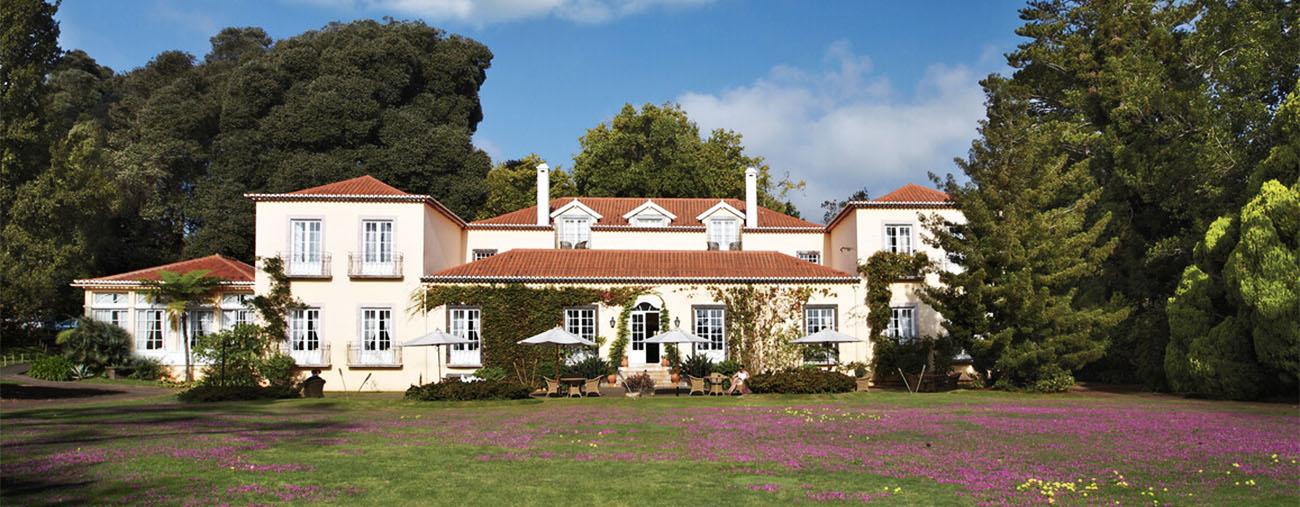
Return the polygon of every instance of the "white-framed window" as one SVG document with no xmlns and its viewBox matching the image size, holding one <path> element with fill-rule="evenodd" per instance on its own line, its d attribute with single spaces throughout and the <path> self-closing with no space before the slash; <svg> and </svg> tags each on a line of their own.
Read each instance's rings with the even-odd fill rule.
<svg viewBox="0 0 1300 507">
<path fill-rule="evenodd" d="M 908 343 L 916 338 L 916 306 L 900 306 L 890 308 L 891 315 L 887 331 L 888 336 L 895 338 L 901 343 Z"/>
<path fill-rule="evenodd" d="M 736 250 L 740 249 L 740 221 L 736 218 L 715 218 L 708 221 L 708 229 L 707 233 L 709 246 L 709 249 L 726 250 Z"/>
<path fill-rule="evenodd" d="M 138 350 L 164 350 L 165 315 L 163 310 L 148 310 L 137 310 L 137 328 L 136 337 Z"/>
<path fill-rule="evenodd" d="M 650 216 L 638 216 L 633 218 L 631 225 L 638 227 L 664 227 L 668 225 L 668 221 L 667 217 L 655 215 Z"/>
<path fill-rule="evenodd" d="M 563 216 L 557 219 L 557 239 L 559 243 L 559 248 L 566 249 L 590 249 L 591 223 L 590 217 L 571 217 Z"/>
<path fill-rule="evenodd" d="M 393 251 L 393 222 L 389 220 L 362 220 L 362 254 L 363 272 L 368 267 L 390 267 L 394 260 Z"/>
<path fill-rule="evenodd" d="M 289 320 L 290 328 L 290 348 L 292 352 L 318 350 L 321 344 L 320 333 L 321 329 L 320 324 L 321 313 L 319 308 L 309 307 L 296 309 L 291 311 Z"/>
<path fill-rule="evenodd" d="M 481 325 L 481 312 L 479 308 L 473 307 L 453 307 L 448 309 L 449 331 L 452 335 L 469 340 L 471 343 L 459 344 L 454 344 L 449 347 L 449 363 L 459 365 L 481 365 L 481 339 L 480 335 Z"/>
<path fill-rule="evenodd" d="M 564 329 L 569 332 L 588 340 L 596 340 L 596 308 L 592 307 L 575 307 L 564 309 Z"/>
<path fill-rule="evenodd" d="M 837 329 L 837 309 L 833 306 L 816 306 L 810 305 L 805 307 L 804 314 L 805 334 L 812 334 L 827 329 L 833 330 Z M 804 348 L 804 360 L 809 363 L 824 364 L 838 362 L 838 347 L 831 344 L 809 346 Z"/>
<path fill-rule="evenodd" d="M 885 248 L 888 252 L 909 254 L 913 252 L 912 225 L 908 224 L 887 224 L 885 227 Z"/>
<path fill-rule="evenodd" d="M 292 219 L 291 224 L 291 248 L 289 272 L 293 274 L 321 274 L 323 257 L 322 252 L 322 221 L 318 219 Z"/>
<path fill-rule="evenodd" d="M 472 253 L 472 261 L 476 261 L 488 258 L 497 254 L 499 250 L 495 249 L 474 249 Z"/>
<path fill-rule="evenodd" d="M 818 251 L 798 251 L 797 254 L 799 259 L 816 264 L 821 264 L 821 253 Z"/>
<path fill-rule="evenodd" d="M 111 324 L 123 328 L 127 328 L 128 310 L 122 309 L 92 309 L 92 319 L 97 321 Z"/>
<path fill-rule="evenodd" d="M 725 360 L 726 345 L 725 340 L 725 309 L 721 307 L 694 307 L 694 334 L 709 341 L 709 343 L 696 344 L 696 352 L 708 356 L 715 361 Z"/>
<path fill-rule="evenodd" d="M 255 312 L 252 310 L 222 310 L 222 320 L 221 324 L 223 329 L 230 329 L 242 324 L 254 324 L 256 321 Z"/>
<path fill-rule="evenodd" d="M 92 305 L 98 307 L 123 307 L 128 305 L 129 301 L 129 294 L 125 292 L 94 292 L 92 299 Z"/>
<path fill-rule="evenodd" d="M 388 351 L 393 347 L 392 333 L 392 310 L 387 308 L 364 308 L 362 312 L 362 350 L 367 351 Z"/>
<path fill-rule="evenodd" d="M 196 310 L 190 312 L 188 317 L 189 327 L 189 338 L 191 347 L 195 346 L 199 338 L 208 334 L 214 331 L 214 312 L 211 310 Z"/>
<path fill-rule="evenodd" d="M 220 302 L 220 306 L 223 308 L 230 309 L 245 308 L 249 306 L 254 297 L 254 294 L 242 293 L 227 293 L 222 295 Z"/>
</svg>

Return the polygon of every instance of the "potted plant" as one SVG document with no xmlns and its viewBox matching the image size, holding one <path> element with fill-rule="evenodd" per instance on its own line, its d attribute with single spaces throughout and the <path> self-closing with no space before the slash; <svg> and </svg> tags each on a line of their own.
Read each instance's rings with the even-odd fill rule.
<svg viewBox="0 0 1300 507">
<path fill-rule="evenodd" d="M 611 362 L 610 364 L 607 364 L 606 377 L 607 384 L 612 386 L 617 385 L 618 375 L 617 376 L 618 370 Z"/>
<path fill-rule="evenodd" d="M 652 396 L 654 393 L 655 384 L 653 379 L 645 372 L 641 372 L 627 377 L 624 384 L 628 397 Z"/>
</svg>

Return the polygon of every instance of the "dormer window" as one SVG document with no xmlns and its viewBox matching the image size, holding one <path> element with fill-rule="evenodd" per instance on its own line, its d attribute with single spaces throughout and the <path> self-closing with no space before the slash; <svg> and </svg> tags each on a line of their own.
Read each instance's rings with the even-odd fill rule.
<svg viewBox="0 0 1300 507">
<path fill-rule="evenodd" d="M 558 247 L 562 249 L 590 249 L 591 219 L 587 217 L 578 217 L 567 216 L 556 219 L 557 235 Z"/>
<path fill-rule="evenodd" d="M 708 221 L 708 250 L 741 250 L 740 233 L 740 220 L 737 218 L 715 218 Z"/>
<path fill-rule="evenodd" d="M 647 201 L 622 216 L 632 227 L 666 227 L 677 218 L 674 214 L 650 200 Z"/>
</svg>

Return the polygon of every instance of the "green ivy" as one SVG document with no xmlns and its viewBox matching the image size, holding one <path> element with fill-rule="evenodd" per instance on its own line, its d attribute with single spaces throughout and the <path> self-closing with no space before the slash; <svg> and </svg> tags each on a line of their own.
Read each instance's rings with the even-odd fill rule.
<svg viewBox="0 0 1300 507">
<path fill-rule="evenodd" d="M 710 294 L 725 307 L 728 357 L 737 359 L 751 371 L 763 372 L 778 370 L 796 365 L 801 357 L 798 346 L 790 343 L 801 335 L 802 309 L 813 294 L 830 294 L 829 290 L 804 287 L 790 288 L 748 285 L 741 285 L 726 288 L 708 287 Z"/>
<path fill-rule="evenodd" d="M 463 305 L 479 307 L 481 311 L 482 366 L 502 368 L 513 373 L 518 381 L 527 384 L 533 383 L 539 364 L 554 363 L 554 347 L 520 345 L 516 342 L 563 324 L 563 308 L 599 304 L 608 307 L 621 306 L 625 317 L 636 297 L 646 292 L 646 288 L 630 287 L 600 289 L 569 287 L 530 287 L 520 284 L 491 284 L 485 285 L 432 286 L 417 289 L 412 295 L 411 313 L 428 312 L 446 305 Z M 620 349 L 626 346 L 627 337 L 626 324 L 620 324 L 618 335 L 611 348 Z"/>
<path fill-rule="evenodd" d="M 892 295 L 891 284 L 900 281 L 924 277 L 933 267 L 926 253 L 918 252 L 910 254 L 881 251 L 870 256 L 857 270 L 866 280 L 867 289 L 866 300 L 868 311 L 867 321 L 873 346 L 872 371 L 883 374 L 893 372 L 900 367 L 908 371 L 920 368 L 920 364 L 927 364 L 932 371 L 935 367 L 936 341 L 931 339 L 918 339 L 914 344 L 902 344 L 885 335 L 891 316 L 890 300 Z"/>
</svg>

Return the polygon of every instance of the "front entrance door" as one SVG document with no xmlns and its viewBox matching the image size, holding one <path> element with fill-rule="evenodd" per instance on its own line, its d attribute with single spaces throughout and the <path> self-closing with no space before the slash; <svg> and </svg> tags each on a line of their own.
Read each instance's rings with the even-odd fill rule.
<svg viewBox="0 0 1300 507">
<path fill-rule="evenodd" d="M 642 363 L 646 365 L 659 363 L 661 359 L 660 350 L 660 345 L 656 343 L 646 343 L 645 340 L 660 333 L 659 309 L 648 303 L 641 303 L 635 307 L 630 317 L 630 325 L 633 353 L 629 356 L 635 362 L 639 354 Z"/>
</svg>

